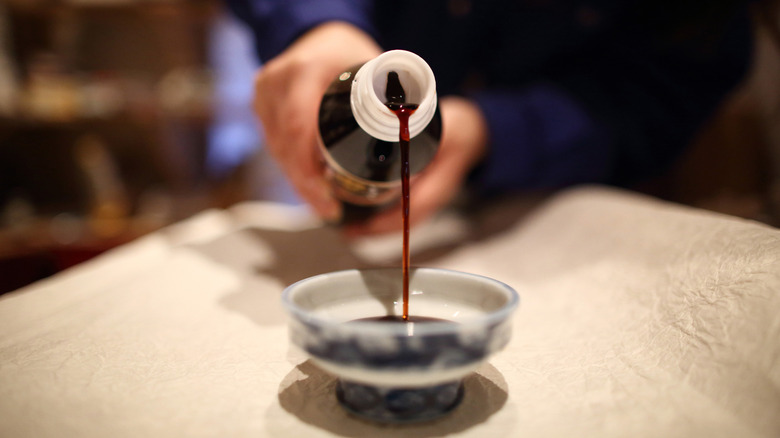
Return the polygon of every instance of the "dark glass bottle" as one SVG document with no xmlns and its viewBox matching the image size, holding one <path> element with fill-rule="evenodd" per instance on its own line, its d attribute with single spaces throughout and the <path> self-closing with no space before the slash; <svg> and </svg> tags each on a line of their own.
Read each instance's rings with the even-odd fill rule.
<svg viewBox="0 0 780 438">
<path fill-rule="evenodd" d="M 327 165 L 327 173 L 334 195 L 344 203 L 344 222 L 360 221 L 382 208 L 400 200 L 401 168 L 398 116 L 387 107 L 387 89 L 389 73 L 394 72 L 400 84 L 407 103 L 418 105 L 416 110 L 409 119 L 410 139 L 410 169 L 412 177 L 428 165 L 438 150 L 441 134 L 441 120 L 438 109 L 434 75 L 427 63 L 417 55 L 407 51 L 395 50 L 385 53 L 363 64 L 344 71 L 330 84 L 323 97 L 319 111 L 320 146 Z"/>
</svg>

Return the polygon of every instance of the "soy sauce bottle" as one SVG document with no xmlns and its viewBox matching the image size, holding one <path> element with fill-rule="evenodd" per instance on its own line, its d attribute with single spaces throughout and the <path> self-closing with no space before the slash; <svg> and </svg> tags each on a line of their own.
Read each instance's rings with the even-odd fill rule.
<svg viewBox="0 0 780 438">
<path fill-rule="evenodd" d="M 418 106 L 409 119 L 410 140 L 409 147 L 409 164 L 412 177 L 428 165 L 438 150 L 441 134 L 441 123 L 434 75 L 427 63 L 416 54 L 401 50 L 391 50 L 365 63 L 345 70 L 330 84 L 321 101 L 318 121 L 321 151 L 325 159 L 328 177 L 334 196 L 343 202 L 343 223 L 362 221 L 379 210 L 398 201 L 401 189 L 401 164 L 399 140 L 399 119 L 386 104 L 404 102 Z"/>
</svg>

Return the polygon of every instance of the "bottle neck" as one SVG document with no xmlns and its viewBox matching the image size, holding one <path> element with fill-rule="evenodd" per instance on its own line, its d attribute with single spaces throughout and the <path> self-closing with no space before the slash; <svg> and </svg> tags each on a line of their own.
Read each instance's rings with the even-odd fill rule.
<svg viewBox="0 0 780 438">
<path fill-rule="evenodd" d="M 351 100 L 352 113 L 361 128 L 371 136 L 380 140 L 391 142 L 397 142 L 399 138 L 399 119 L 385 104 L 388 73 L 392 71 L 397 73 L 401 84 L 405 92 L 407 103 L 419 105 L 409 119 L 410 138 L 414 138 L 426 128 L 434 116 L 437 106 L 435 78 L 431 69 L 422 58 L 411 52 L 400 50 L 393 50 L 384 53 L 364 64 L 356 73 L 352 83 Z"/>
</svg>

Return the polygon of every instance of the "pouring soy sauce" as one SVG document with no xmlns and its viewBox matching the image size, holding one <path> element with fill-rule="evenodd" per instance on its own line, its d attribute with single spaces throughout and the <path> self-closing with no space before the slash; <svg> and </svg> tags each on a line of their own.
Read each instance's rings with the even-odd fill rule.
<svg viewBox="0 0 780 438">
<path fill-rule="evenodd" d="M 409 321 L 409 274 L 410 258 L 409 245 L 410 223 L 410 171 L 409 148 L 410 141 L 409 124 L 409 117 L 417 110 L 418 104 L 406 102 L 406 95 L 397 73 L 393 71 L 388 73 L 386 92 L 386 106 L 395 113 L 399 121 L 399 142 L 401 154 L 402 209 L 403 232 L 402 255 L 403 308 L 402 321 Z"/>
</svg>

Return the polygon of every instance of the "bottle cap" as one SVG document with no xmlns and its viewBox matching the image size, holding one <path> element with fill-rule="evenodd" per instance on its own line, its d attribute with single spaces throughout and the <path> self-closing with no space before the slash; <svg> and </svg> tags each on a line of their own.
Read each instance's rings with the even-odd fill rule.
<svg viewBox="0 0 780 438">
<path fill-rule="evenodd" d="M 392 71 L 396 72 L 405 91 L 407 103 L 418 104 L 418 108 L 409 119 L 410 138 L 413 138 L 424 130 L 434 116 L 437 104 L 435 77 L 430 67 L 420 56 L 406 50 L 390 50 L 364 64 L 355 75 L 352 83 L 351 102 L 352 113 L 361 128 L 370 135 L 383 141 L 398 142 L 400 126 L 398 118 L 385 104 L 385 95 L 388 73 Z"/>
</svg>

